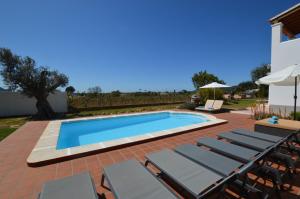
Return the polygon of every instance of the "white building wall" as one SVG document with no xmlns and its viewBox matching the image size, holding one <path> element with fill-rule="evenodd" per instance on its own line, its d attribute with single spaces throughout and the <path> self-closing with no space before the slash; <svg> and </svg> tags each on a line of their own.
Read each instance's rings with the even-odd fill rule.
<svg viewBox="0 0 300 199">
<path fill-rule="evenodd" d="M 294 64 L 300 64 L 300 39 L 289 40 L 287 41 L 282 41 L 282 33 L 283 23 L 277 23 L 272 26 L 272 36 L 271 59 L 271 72 L 277 71 Z M 271 107 L 275 108 L 281 108 L 281 112 L 284 109 L 291 111 L 294 104 L 294 87 L 292 86 L 286 87 L 288 86 L 270 86 L 269 91 L 269 103 Z M 300 94 L 300 87 L 298 90 L 299 96 L 297 102 L 297 108 L 300 112 L 300 106 L 299 102 Z"/>
<path fill-rule="evenodd" d="M 35 105 L 36 103 L 36 99 L 34 98 L 29 98 L 17 92 L 8 92 L 4 91 L 6 92 L 0 92 L 0 117 L 12 116 L 23 115 L 32 115 L 37 113 L 37 110 Z M 65 92 L 55 92 L 54 94 L 50 94 L 48 98 L 48 100 L 50 104 L 54 111 L 59 113 L 63 113 L 68 111 L 67 96 Z"/>
</svg>

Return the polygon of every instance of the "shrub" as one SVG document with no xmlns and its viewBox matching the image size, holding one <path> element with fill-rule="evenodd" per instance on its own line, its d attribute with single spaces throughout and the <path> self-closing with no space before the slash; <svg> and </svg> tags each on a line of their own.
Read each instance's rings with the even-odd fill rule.
<svg viewBox="0 0 300 199">
<path fill-rule="evenodd" d="M 213 99 L 214 97 L 214 90 L 209 88 L 207 89 L 199 89 L 198 94 L 200 98 L 200 104 L 205 104 L 205 102 L 209 99 Z M 215 95 L 215 99 L 223 99 L 223 96 L 224 92 L 220 89 L 215 89 Z"/>
<path fill-rule="evenodd" d="M 198 105 L 194 103 L 187 102 L 183 104 L 178 108 L 183 109 L 194 110 Z"/>
<path fill-rule="evenodd" d="M 300 112 L 296 112 L 296 116 L 295 120 L 300 121 Z M 291 112 L 290 114 L 290 118 L 294 118 L 294 112 Z"/>
<path fill-rule="evenodd" d="M 259 120 L 272 117 L 272 116 L 276 116 L 279 118 L 284 119 L 288 119 L 293 118 L 288 116 L 287 112 L 285 108 L 283 111 L 280 109 L 275 112 L 270 108 L 269 109 L 265 106 L 265 102 L 263 101 L 259 101 L 255 104 L 254 104 L 251 106 L 252 118 L 256 120 Z M 297 117 L 300 121 L 300 112 L 297 112 Z M 292 114 L 291 114 L 292 116 L 294 115 Z"/>
</svg>

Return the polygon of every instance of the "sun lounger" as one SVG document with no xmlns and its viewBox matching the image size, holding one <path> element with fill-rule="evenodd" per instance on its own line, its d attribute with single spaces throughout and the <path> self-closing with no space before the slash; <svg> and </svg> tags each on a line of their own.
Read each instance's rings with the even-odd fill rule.
<svg viewBox="0 0 300 199">
<path fill-rule="evenodd" d="M 110 188 L 114 195 L 118 199 L 141 199 L 139 198 L 148 199 L 156 199 L 160 198 L 169 199 L 173 199 L 177 198 L 174 193 L 173 193 L 148 170 L 142 164 L 135 160 L 129 160 L 124 162 L 112 165 L 104 168 L 104 172 L 102 178 L 101 184 L 103 185 L 105 179 L 108 183 Z"/>
<path fill-rule="evenodd" d="M 245 129 L 235 129 L 233 130 L 232 131 L 232 132 L 237 134 L 244 135 L 250 137 L 256 138 L 266 141 L 275 143 L 278 142 L 282 141 L 284 139 L 281 137 L 267 134 L 254 131 L 250 131 Z"/>
<path fill-rule="evenodd" d="M 211 193 L 211 191 L 222 185 L 223 176 L 207 168 L 196 163 L 173 151 L 167 149 L 146 155 L 147 160 L 145 164 L 151 163 L 153 165 L 161 171 L 162 175 L 166 175 L 168 179 L 170 179 L 178 185 L 185 190 L 192 196 L 196 198 L 200 198 L 207 194 Z"/>
<path fill-rule="evenodd" d="M 226 157 L 216 153 L 201 148 L 191 144 L 186 144 L 178 146 L 176 149 L 175 147 L 175 152 L 176 152 L 210 169 L 224 176 L 228 176 L 243 166 L 244 164 L 235 160 Z"/>
<path fill-rule="evenodd" d="M 205 146 L 211 148 L 212 150 L 231 158 L 244 162 L 248 162 L 256 158 L 260 153 L 261 152 L 257 151 L 243 147 L 242 147 L 228 143 L 222 142 L 222 141 L 211 138 L 202 138 L 198 140 L 197 143 L 200 146 Z"/>
<path fill-rule="evenodd" d="M 215 100 L 213 106 L 214 109 L 216 110 L 220 110 L 221 109 L 224 102 L 223 100 Z"/>
<path fill-rule="evenodd" d="M 91 177 L 88 172 L 87 172 L 69 177 L 64 178 L 62 179 L 50 181 L 44 184 L 41 192 L 38 198 L 41 199 L 84 199 L 97 199 L 98 197 L 93 181 Z"/>
<path fill-rule="evenodd" d="M 218 136 L 219 138 L 226 139 L 233 142 L 234 143 L 262 152 L 269 148 L 274 146 L 274 144 L 275 143 L 262 140 L 255 138 L 229 132 L 224 132 L 226 133 L 220 133 Z"/>
<path fill-rule="evenodd" d="M 223 103 L 223 100 L 207 100 L 207 101 L 204 107 L 196 107 L 195 109 L 200 111 L 215 112 L 220 111 L 222 107 Z"/>
<path fill-rule="evenodd" d="M 257 150 L 265 154 L 264 156 L 264 160 L 271 160 L 271 162 L 266 165 L 270 166 L 274 163 L 283 164 L 286 168 L 285 172 L 283 172 L 281 176 L 289 175 L 287 176 L 291 177 L 292 175 L 296 170 L 295 171 L 295 166 L 296 162 L 288 155 L 284 154 L 277 150 L 279 145 L 284 141 L 275 142 L 277 143 L 265 141 L 260 139 L 238 134 L 231 132 L 225 132 L 227 133 L 222 133 L 217 136 L 221 138 L 225 139 L 242 146 Z M 266 155 L 267 150 L 268 151 L 268 155 Z"/>
<path fill-rule="evenodd" d="M 207 100 L 205 104 L 205 106 L 201 106 L 194 108 L 197 110 L 208 110 L 213 109 L 214 100 Z"/>
<path fill-rule="evenodd" d="M 300 147 L 296 146 L 300 144 L 300 136 L 299 121 L 288 120 L 284 119 L 279 119 L 279 123 L 275 125 L 268 122 L 269 119 L 262 119 L 264 120 L 256 121 L 255 126 L 255 130 L 262 133 L 274 135 L 285 138 L 288 137 L 287 144 L 289 145 L 282 145 L 282 146 L 287 148 L 289 152 L 294 153 L 296 153 L 300 158 Z"/>
<path fill-rule="evenodd" d="M 195 162 L 216 172 L 225 177 L 231 177 L 227 184 L 245 196 L 251 193 L 257 194 L 255 195 L 260 198 L 264 197 L 264 193 L 262 191 L 247 183 L 247 172 L 252 169 L 252 164 L 245 164 L 214 152 L 210 151 L 204 149 L 191 144 L 185 144 L 179 146 L 175 148 L 175 152 L 176 152 L 191 160 Z"/>
<path fill-rule="evenodd" d="M 252 173 L 255 173 L 260 176 L 268 179 L 272 181 L 275 185 L 271 191 L 266 191 L 266 195 L 270 195 L 274 191 L 278 192 L 282 183 L 282 179 L 286 173 L 281 174 L 279 171 L 267 165 L 261 163 L 260 159 L 261 160 L 270 152 L 272 148 L 269 148 L 264 151 L 258 151 L 244 147 L 225 142 L 211 138 L 200 138 L 197 143 L 199 146 L 203 146 L 207 147 L 216 152 L 226 156 L 243 162 L 248 164 L 246 171 L 251 170 Z M 237 184 L 238 181 L 234 181 L 234 184 Z"/>
<path fill-rule="evenodd" d="M 300 157 L 300 149 L 299 147 L 294 145 L 293 141 L 293 135 L 291 134 L 284 134 L 287 136 L 283 137 L 282 135 L 282 137 L 264 133 L 246 130 L 247 129 L 234 129 L 236 130 L 232 130 L 232 132 L 238 134 L 254 138 L 270 142 L 276 143 L 280 148 L 280 149 L 284 149 L 284 152 L 292 153 L 295 152 L 297 153 L 298 157 Z"/>
<path fill-rule="evenodd" d="M 238 134 L 261 140 L 262 140 L 275 143 L 283 143 L 287 138 L 266 134 L 258 132 L 251 131 L 244 129 L 236 129 L 231 132 Z M 289 168 L 293 171 L 295 168 L 296 161 L 293 160 L 290 155 L 284 154 L 280 149 L 279 151 L 275 150 L 274 152 L 270 154 L 270 159 L 271 159 L 275 162 L 279 163 L 283 163 Z"/>
</svg>

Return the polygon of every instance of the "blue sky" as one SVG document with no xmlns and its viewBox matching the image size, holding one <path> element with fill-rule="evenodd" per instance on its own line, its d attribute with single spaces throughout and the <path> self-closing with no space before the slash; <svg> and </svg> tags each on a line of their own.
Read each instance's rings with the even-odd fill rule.
<svg viewBox="0 0 300 199">
<path fill-rule="evenodd" d="M 113 90 L 129 91 L 144 90 L 161 91 L 170 90 L 193 89 L 191 78 L 194 73 L 205 70 L 218 76 L 228 84 L 232 85 L 250 79 L 250 70 L 261 64 L 270 62 L 271 29 L 268 20 L 275 15 L 299 2 L 298 0 L 204 0 L 85 0 L 53 1 L 28 0 L 24 1 L 6 0 L 0 0 L 1 5 L 0 46 L 9 48 L 16 53 L 23 56 L 27 55 L 35 59 L 39 65 L 48 66 L 52 69 L 56 69 L 68 75 L 70 85 L 81 91 L 93 86 L 99 86 L 106 92 Z"/>
</svg>

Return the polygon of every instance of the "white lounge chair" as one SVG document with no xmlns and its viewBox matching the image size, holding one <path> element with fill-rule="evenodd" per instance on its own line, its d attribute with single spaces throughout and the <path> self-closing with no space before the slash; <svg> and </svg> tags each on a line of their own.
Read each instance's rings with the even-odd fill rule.
<svg viewBox="0 0 300 199">
<path fill-rule="evenodd" d="M 223 100 L 207 100 L 205 106 L 203 107 L 196 107 L 195 110 L 203 111 L 212 112 L 216 112 L 221 110 L 223 104 Z"/>
<path fill-rule="evenodd" d="M 203 111 L 213 109 L 214 100 L 207 100 L 205 104 L 205 106 L 201 106 L 194 108 L 197 110 L 205 110 Z"/>
</svg>

